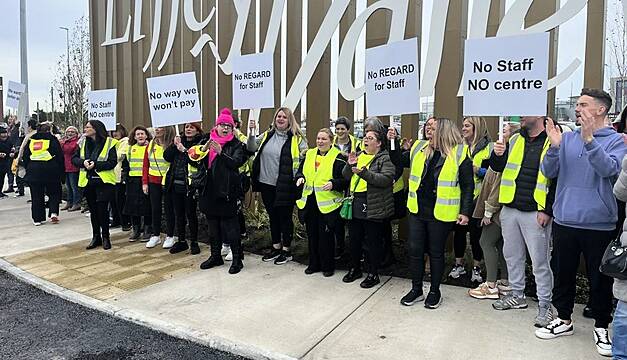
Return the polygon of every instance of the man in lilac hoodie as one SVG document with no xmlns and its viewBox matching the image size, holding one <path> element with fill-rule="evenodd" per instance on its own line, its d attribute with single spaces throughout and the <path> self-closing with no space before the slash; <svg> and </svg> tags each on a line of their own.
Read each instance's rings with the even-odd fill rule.
<svg viewBox="0 0 627 360">
<path fill-rule="evenodd" d="M 584 256 L 589 273 L 591 304 L 595 321 L 594 338 L 599 355 L 611 356 L 611 345 L 607 328 L 611 322 L 612 300 L 612 279 L 602 274 L 598 270 L 603 253 L 613 236 L 617 219 L 617 204 L 613 194 L 613 186 L 621 170 L 621 162 L 627 150 L 621 135 L 606 125 L 606 117 L 612 103 L 610 95 L 599 89 L 583 89 L 576 106 L 576 112 L 581 128 L 573 132 L 561 134 L 552 120 L 548 120 L 547 131 L 551 145 L 542 163 L 541 169 L 548 178 L 558 177 L 556 197 L 553 207 L 554 218 L 553 239 L 554 276 L 553 303 L 559 316 L 547 326 L 536 331 L 536 336 L 543 339 L 551 339 L 573 333 L 574 329 L 571 317 L 576 289 L 576 277 L 581 252 Z"/>
</svg>

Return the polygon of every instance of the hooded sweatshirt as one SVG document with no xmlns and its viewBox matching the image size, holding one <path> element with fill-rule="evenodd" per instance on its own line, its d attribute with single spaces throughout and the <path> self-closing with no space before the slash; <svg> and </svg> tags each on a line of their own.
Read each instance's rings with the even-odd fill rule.
<svg viewBox="0 0 627 360">
<path fill-rule="evenodd" d="M 560 225 L 576 228 L 603 231 L 610 231 L 616 229 L 617 215 L 617 204 L 613 194 L 613 186 L 621 170 L 621 162 L 627 150 L 622 137 L 613 128 L 605 127 L 594 132 L 594 139 L 586 145 L 581 136 L 580 129 L 563 134 L 560 148 L 551 147 L 544 158 L 542 165 L 542 171 L 549 178 L 558 177 L 557 188 L 553 210 L 555 222 Z"/>
</svg>

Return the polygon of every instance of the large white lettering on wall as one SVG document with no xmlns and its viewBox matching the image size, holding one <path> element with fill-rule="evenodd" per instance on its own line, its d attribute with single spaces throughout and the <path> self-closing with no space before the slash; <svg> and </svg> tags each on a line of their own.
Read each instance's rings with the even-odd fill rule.
<svg viewBox="0 0 627 360">
<path fill-rule="evenodd" d="M 159 61 L 158 70 L 162 69 L 170 55 L 179 24 L 178 8 L 182 4 L 185 26 L 192 31 L 202 33 L 189 51 L 196 58 L 206 45 L 218 62 L 220 70 L 227 75 L 232 74 L 232 62 L 235 56 L 240 56 L 252 0 L 232 0 L 237 15 L 237 19 L 228 54 L 220 54 L 213 38 L 204 31 L 217 19 L 216 7 L 211 8 L 206 18 L 200 20 L 194 12 L 194 0 L 172 0 L 167 38 L 165 47 L 160 47 L 163 0 L 153 0 L 152 30 L 150 34 L 150 49 L 143 68 L 145 72 L 154 61 Z M 338 89 L 345 99 L 354 100 L 364 96 L 365 86 L 355 87 L 351 76 L 358 39 L 369 17 L 378 10 L 387 11 L 390 15 L 388 42 L 404 40 L 409 0 L 380 0 L 371 4 L 358 14 L 347 32 L 339 52 L 337 75 Z M 320 26 L 283 103 L 293 108 L 299 103 L 319 63 L 351 0 L 334 0 Z M 534 0 L 516 0 L 505 15 L 497 32 L 497 37 L 546 32 L 558 27 L 568 21 L 585 8 L 588 0 L 569 0 L 553 14 L 542 21 L 530 27 L 525 27 L 525 18 Z M 422 71 L 420 93 L 422 97 L 433 96 L 442 58 L 445 30 L 450 0 L 434 0 L 431 14 L 425 15 L 439 21 L 431 21 L 428 37 L 422 38 L 427 44 L 426 58 L 421 67 Z M 112 0 L 107 0 L 104 40 L 100 46 L 113 46 L 127 42 L 147 41 L 141 25 L 142 6 L 147 4 L 141 0 L 135 0 L 135 5 L 125 24 L 123 34 L 114 34 L 113 23 L 116 9 Z M 272 6 L 266 37 L 262 49 L 263 53 L 273 53 L 277 43 L 286 0 L 264 0 L 261 6 Z M 470 14 L 469 38 L 484 38 L 486 34 L 491 0 L 474 0 Z M 568 67 L 549 80 L 548 87 L 553 88 L 568 78 L 583 63 L 576 57 Z M 160 59 L 155 59 L 159 48 L 164 49 Z M 624 9 L 627 14 L 627 1 L 623 1 Z M 133 24 L 131 40 L 131 22 Z M 361 77 L 365 74 L 355 74 Z"/>
</svg>

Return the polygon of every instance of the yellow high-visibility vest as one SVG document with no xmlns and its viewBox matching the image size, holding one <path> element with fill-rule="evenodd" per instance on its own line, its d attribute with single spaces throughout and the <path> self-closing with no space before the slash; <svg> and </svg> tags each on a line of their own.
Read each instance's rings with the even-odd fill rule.
<svg viewBox="0 0 627 360">
<path fill-rule="evenodd" d="M 490 142 L 487 146 L 478 152 L 473 156 L 469 153 L 473 163 L 473 167 L 475 167 L 480 169 L 482 162 L 490 157 L 494 147 L 494 143 Z M 474 199 L 476 199 L 480 192 L 483 180 L 483 179 L 474 174 L 474 168 L 473 168 L 474 180 Z"/>
<path fill-rule="evenodd" d="M 444 163 L 437 180 L 436 201 L 434 211 L 434 217 L 438 220 L 446 222 L 451 222 L 456 220 L 459 214 L 461 203 L 461 190 L 458 179 L 459 166 L 466 159 L 468 150 L 466 145 L 457 145 L 452 150 L 453 156 L 447 156 Z M 429 141 L 419 141 L 412 147 L 410 159 L 409 193 L 408 194 L 407 207 L 410 212 L 414 214 L 418 214 L 418 190 L 421 182 L 425 164 L 427 159 L 423 150 L 429 145 Z"/>
<path fill-rule="evenodd" d="M 141 177 L 143 173 L 143 162 L 146 149 L 147 145 L 140 145 L 136 144 L 129 147 L 127 154 L 127 160 L 129 164 L 130 171 L 129 172 L 129 176 L 134 177 Z"/>
<path fill-rule="evenodd" d="M 343 198 L 342 192 L 332 190 L 328 191 L 323 190 L 323 186 L 333 178 L 333 167 L 336 159 L 340 152 L 337 148 L 332 147 L 325 156 L 318 156 L 318 149 L 314 148 L 307 151 L 303 167 L 303 173 L 306 179 L 302 196 L 296 203 L 299 209 L 304 209 L 306 205 L 308 196 L 313 192 L 319 209 L 322 214 L 327 214 L 339 208 Z M 316 160 L 320 162 L 316 170 Z"/>
<path fill-rule="evenodd" d="M 349 134 L 350 142 L 350 152 L 356 152 L 357 145 L 357 141 L 355 137 L 353 135 Z M 338 146 L 337 143 L 337 136 L 338 135 L 334 136 L 333 143 L 334 146 Z"/>
<path fill-rule="evenodd" d="M 394 194 L 404 190 L 405 187 L 404 178 L 401 176 L 399 179 L 394 182 L 393 187 L 393 192 Z"/>
<path fill-rule="evenodd" d="M 301 136 L 292 135 L 291 140 L 291 145 L 292 167 L 294 174 L 298 170 L 300 163 L 300 150 L 299 146 L 303 139 Z M 268 138 L 269 131 L 265 131 L 263 135 L 259 148 L 261 148 Z"/>
<path fill-rule="evenodd" d="M 108 155 L 111 148 L 117 145 L 117 140 L 107 137 L 105 141 L 104 145 L 96 161 L 102 162 L 108 160 Z M 104 184 L 109 184 L 116 185 L 116 177 L 114 169 L 109 170 L 97 171 L 96 172 Z M 79 179 L 78 183 L 79 187 L 86 187 L 88 183 L 87 172 L 86 168 L 81 168 L 79 174 Z M 80 145 L 80 155 L 81 159 L 85 159 L 85 153 L 86 141 Z"/>
<path fill-rule="evenodd" d="M 509 141 L 509 150 L 508 159 L 504 170 L 502 174 L 499 197 L 499 202 L 503 204 L 509 204 L 513 201 L 516 190 L 516 180 L 520 171 L 525 151 L 525 139 L 519 134 L 515 134 Z M 538 210 L 544 210 L 546 206 L 546 202 L 549 186 L 549 179 L 547 179 L 539 167 L 536 184 L 533 196 L 538 206 Z M 546 138 L 540 158 L 540 165 L 550 145 L 548 137 Z"/>
<path fill-rule="evenodd" d="M 170 167 L 170 163 L 163 158 L 164 148 L 152 140 L 151 140 L 148 146 L 149 173 L 152 176 L 158 176 L 162 177 L 162 185 L 165 185 L 166 175 Z"/>
<path fill-rule="evenodd" d="M 350 189 L 353 193 L 363 192 L 367 192 L 367 182 L 362 178 L 359 182 L 360 177 L 356 174 L 353 174 L 351 178 Z M 364 168 L 369 169 L 369 167 L 374 158 L 375 155 L 371 155 L 363 152 L 357 157 L 357 168 Z"/>
<path fill-rule="evenodd" d="M 50 140 L 44 139 L 29 139 L 29 149 L 31 153 L 30 158 L 31 161 L 48 161 L 53 158 L 49 151 L 50 145 Z"/>
<path fill-rule="evenodd" d="M 250 175 L 251 169 L 251 159 L 249 158 L 239 169 L 239 173 L 241 174 Z M 238 140 L 244 144 L 248 143 L 247 142 L 247 136 L 241 132 L 238 131 L 237 136 Z"/>
</svg>

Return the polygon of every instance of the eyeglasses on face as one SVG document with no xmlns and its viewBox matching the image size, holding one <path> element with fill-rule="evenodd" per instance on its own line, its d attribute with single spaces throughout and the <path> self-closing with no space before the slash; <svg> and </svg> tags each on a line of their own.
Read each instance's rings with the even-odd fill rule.
<svg viewBox="0 0 627 360">
<path fill-rule="evenodd" d="M 365 136 L 367 137 L 364 137 L 364 140 L 372 141 L 375 140 L 379 140 L 375 137 L 369 136 Z"/>
<path fill-rule="evenodd" d="M 222 123 L 217 125 L 225 129 L 233 129 L 233 126 L 229 124 Z"/>
</svg>

